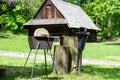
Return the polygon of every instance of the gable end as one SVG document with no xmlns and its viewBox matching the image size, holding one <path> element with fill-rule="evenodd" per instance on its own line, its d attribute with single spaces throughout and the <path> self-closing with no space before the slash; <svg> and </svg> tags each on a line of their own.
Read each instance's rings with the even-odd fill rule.
<svg viewBox="0 0 120 80">
<path fill-rule="evenodd" d="M 65 18 L 63 16 L 54 5 L 50 0 L 46 0 L 40 8 L 34 17 L 34 19 L 45 19 L 58 18 Z"/>
</svg>

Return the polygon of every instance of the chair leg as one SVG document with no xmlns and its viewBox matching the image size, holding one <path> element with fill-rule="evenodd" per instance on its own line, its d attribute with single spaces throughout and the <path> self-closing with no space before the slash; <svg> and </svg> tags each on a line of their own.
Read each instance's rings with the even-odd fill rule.
<svg viewBox="0 0 120 80">
<path fill-rule="evenodd" d="M 25 69 L 27 63 L 32 50 L 31 48 L 30 50 L 26 60 L 23 68 L 22 67 L 21 76 L 22 76 Z"/>
<path fill-rule="evenodd" d="M 41 42 L 38 42 L 36 47 L 36 51 L 34 61 L 31 74 L 31 80 L 32 80 L 34 71 L 35 63 L 36 63 L 36 59 L 39 47 L 40 43 Z"/>
</svg>

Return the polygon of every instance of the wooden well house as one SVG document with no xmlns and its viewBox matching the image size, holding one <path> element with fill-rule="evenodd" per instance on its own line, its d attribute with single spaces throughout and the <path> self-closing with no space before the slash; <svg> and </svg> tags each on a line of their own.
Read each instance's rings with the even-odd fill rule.
<svg viewBox="0 0 120 80">
<path fill-rule="evenodd" d="M 82 9 L 80 6 L 67 2 L 66 2 L 62 0 L 45 0 L 43 4 L 39 9 L 38 11 L 32 19 L 23 25 L 23 26 L 29 30 L 29 39 L 34 39 L 33 37 L 34 31 L 38 28 L 44 28 L 48 30 L 51 36 L 55 36 L 68 35 L 74 34 L 73 29 L 76 29 L 82 27 L 86 27 L 89 31 L 91 35 L 89 36 L 88 41 L 96 41 L 97 31 L 100 30 L 92 21 L 88 16 Z"/>
<path fill-rule="evenodd" d="M 90 35 L 88 39 L 88 41 L 96 41 L 97 31 L 101 30 L 92 22 L 92 21 L 88 16 L 83 10 L 80 6 L 74 4 L 61 0 L 45 0 L 41 7 L 40 7 L 38 11 L 32 19 L 23 25 L 23 29 L 24 28 L 28 29 L 29 33 L 28 38 L 30 46 L 30 48 L 34 49 L 36 47 L 37 41 L 34 37 L 34 33 L 36 29 L 40 28 L 44 28 L 45 29 L 49 32 L 50 36 L 53 36 L 55 39 L 55 40 L 60 37 L 59 36 L 67 36 L 66 40 L 64 41 L 66 42 L 60 42 L 65 44 L 69 46 L 70 46 L 71 51 L 73 54 L 74 56 L 74 53 L 77 53 L 77 44 L 76 39 L 77 41 L 76 36 L 76 34 L 75 34 L 78 28 L 83 27 L 87 28 L 90 33 Z M 71 46 L 67 44 L 69 44 L 70 42 Z M 76 47 L 74 46 L 73 45 L 73 44 L 76 45 Z M 72 48 L 76 48 L 76 49 L 74 49 Z M 75 56 L 74 59 L 75 61 Z M 58 36 L 58 37 L 55 37 L 57 36 Z"/>
</svg>

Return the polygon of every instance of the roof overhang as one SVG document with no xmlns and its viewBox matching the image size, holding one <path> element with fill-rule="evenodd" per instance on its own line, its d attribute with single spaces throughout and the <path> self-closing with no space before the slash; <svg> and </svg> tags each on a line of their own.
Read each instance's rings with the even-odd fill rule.
<svg viewBox="0 0 120 80">
<path fill-rule="evenodd" d="M 67 18 L 68 23 L 68 27 L 71 28 L 78 28 L 85 27 L 85 28 L 99 31 L 100 30 L 93 22 L 90 18 L 84 11 L 80 6 L 67 2 L 63 0 L 51 0 L 51 1 L 55 6 L 61 13 L 65 18 L 66 20 Z"/>
<path fill-rule="evenodd" d="M 53 25 L 66 24 L 68 23 L 66 19 L 31 19 L 31 20 L 24 24 L 23 23 L 23 27 L 35 26 L 48 25 Z"/>
<path fill-rule="evenodd" d="M 0 4 L 9 4 L 18 3 L 20 1 L 18 0 L 0 0 Z"/>
</svg>

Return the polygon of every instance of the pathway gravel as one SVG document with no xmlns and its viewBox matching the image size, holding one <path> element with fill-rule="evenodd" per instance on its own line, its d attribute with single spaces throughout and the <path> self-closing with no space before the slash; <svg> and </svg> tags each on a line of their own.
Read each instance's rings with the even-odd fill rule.
<svg viewBox="0 0 120 80">
<path fill-rule="evenodd" d="M 111 61 L 99 60 L 83 59 L 82 62 L 82 64 L 89 64 L 102 65 L 107 65 L 120 66 L 120 62 Z M 28 53 L 16 52 L 0 51 L 0 56 L 14 57 L 23 58 L 27 58 Z M 44 60 L 44 55 L 38 54 L 37 57 L 37 59 L 41 59 Z M 52 60 L 50 55 L 47 55 L 47 60 Z M 32 54 L 30 56 L 31 59 L 34 59 L 34 56 L 36 55 Z"/>
</svg>

